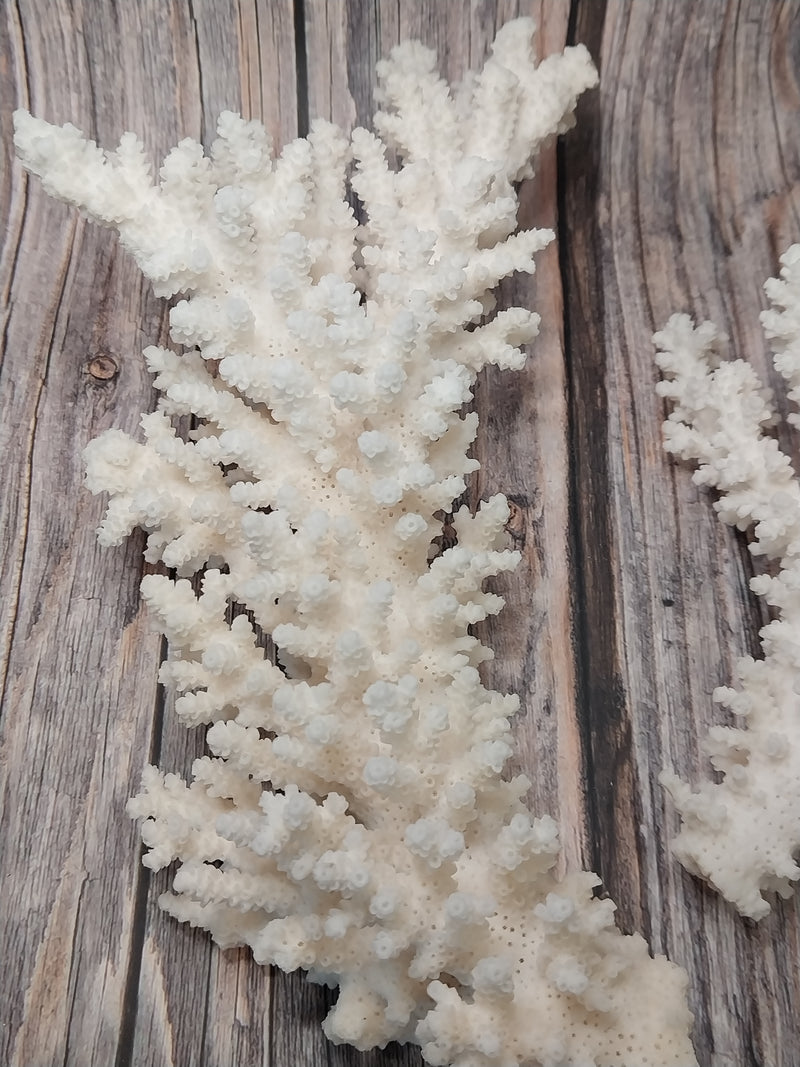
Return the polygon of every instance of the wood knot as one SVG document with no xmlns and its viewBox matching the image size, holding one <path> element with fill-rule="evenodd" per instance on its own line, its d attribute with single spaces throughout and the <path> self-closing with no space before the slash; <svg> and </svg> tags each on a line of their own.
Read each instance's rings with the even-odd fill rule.
<svg viewBox="0 0 800 1067">
<path fill-rule="evenodd" d="M 519 497 L 515 499 L 510 497 L 508 498 L 509 510 L 509 517 L 505 525 L 505 529 L 511 536 L 514 542 L 521 547 L 524 547 L 526 536 L 526 517 L 527 501 Z"/>
<path fill-rule="evenodd" d="M 87 369 L 90 376 L 94 379 L 100 381 L 107 381 L 113 379 L 118 373 L 119 368 L 115 360 L 104 353 L 93 358 L 88 364 Z"/>
</svg>

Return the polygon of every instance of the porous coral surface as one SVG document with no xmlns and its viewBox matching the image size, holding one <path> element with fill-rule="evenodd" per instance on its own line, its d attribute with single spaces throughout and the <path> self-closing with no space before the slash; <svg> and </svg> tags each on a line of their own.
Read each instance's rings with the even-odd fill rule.
<svg viewBox="0 0 800 1067">
<path fill-rule="evenodd" d="M 156 412 L 142 417 L 142 442 L 110 430 L 87 450 L 87 485 L 110 498 L 99 539 L 114 546 L 138 525 L 148 530 L 147 559 L 175 570 L 145 577 L 141 593 L 170 643 L 160 679 L 177 693 L 176 712 L 189 727 L 207 723 L 209 756 L 196 761 L 190 783 L 149 767 L 130 813 L 141 819 L 148 867 L 177 864 L 172 891 L 160 902 L 174 917 L 208 929 L 222 946 L 249 944 L 256 958 L 340 987 L 325 1032 L 364 1049 L 394 1040 L 418 1042 L 430 1064 L 665 1067 L 693 1065 L 684 975 L 664 958 L 651 959 L 643 939 L 616 930 L 611 901 L 594 898 L 597 876 L 576 870 L 557 880 L 558 834 L 552 818 L 533 818 L 522 802 L 528 780 L 503 777 L 518 699 L 485 689 L 477 668 L 490 654 L 469 628 L 503 606 L 482 582 L 517 563 L 503 536 L 508 504 L 500 495 L 453 517 L 457 543 L 429 561 L 441 514 L 465 489 L 478 418 L 462 411 L 481 366 L 520 367 L 539 318 L 521 307 L 494 313 L 492 289 L 512 271 L 533 272 L 533 257 L 554 235 L 542 229 L 516 233 L 516 182 L 532 173 L 531 159 L 541 142 L 569 127 L 576 98 L 597 79 L 586 50 L 578 47 L 534 65 L 529 19 L 504 26 L 483 71 L 452 91 L 435 75 L 433 54 L 415 43 L 401 46 L 381 66 L 376 134 L 315 123 L 308 138 L 288 145 L 276 161 L 262 126 L 223 113 L 210 154 L 186 140 L 166 158 L 154 187 L 140 143 L 130 134 L 107 154 L 70 127 L 58 129 L 18 112 L 17 150 L 50 191 L 116 229 L 159 295 L 188 294 L 170 310 L 171 337 L 184 351 L 150 347 L 145 354 L 161 396 Z M 183 415 L 197 420 L 188 441 L 174 427 Z M 276 662 L 265 656 L 263 634 L 275 644 Z M 347 192 L 360 203 L 358 225 Z"/>
</svg>

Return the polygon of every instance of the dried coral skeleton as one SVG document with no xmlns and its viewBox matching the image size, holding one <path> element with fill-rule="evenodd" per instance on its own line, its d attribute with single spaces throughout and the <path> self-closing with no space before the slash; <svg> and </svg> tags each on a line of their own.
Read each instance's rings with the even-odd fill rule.
<svg viewBox="0 0 800 1067">
<path fill-rule="evenodd" d="M 800 874 L 794 855 L 800 846 L 800 747 L 797 730 L 800 606 L 800 488 L 789 458 L 764 430 L 776 422 L 771 400 L 748 362 L 720 360 L 721 336 L 709 321 L 696 327 L 686 315 L 675 315 L 655 339 L 660 350 L 657 359 L 665 378 L 658 390 L 674 404 L 665 426 L 665 449 L 699 465 L 693 479 L 720 492 L 714 506 L 723 522 L 754 533 L 750 551 L 778 563 L 777 574 L 760 574 L 751 581 L 751 589 L 777 610 L 777 617 L 760 631 L 765 659 L 741 658 L 738 665 L 738 688 L 719 687 L 713 698 L 737 716 L 737 726 L 714 726 L 705 743 L 714 768 L 723 773 L 723 781 L 705 783 L 695 792 L 670 770 L 661 776 L 683 818 L 673 851 L 689 871 L 705 878 L 745 915 L 760 920 L 771 910 L 764 893 L 776 892 L 787 898 Z M 773 306 L 761 315 L 765 332 L 774 344 L 776 369 L 787 382 L 789 400 L 800 400 L 800 245 L 795 245 L 783 256 L 781 278 L 770 280 L 765 287 Z"/>
<path fill-rule="evenodd" d="M 418 1042 L 431 1065 L 693 1065 L 683 972 L 614 927 L 612 902 L 593 898 L 597 877 L 578 870 L 557 881 L 558 832 L 550 817 L 533 818 L 523 806 L 526 778 L 503 779 L 517 699 L 484 688 L 477 667 L 490 654 L 468 627 L 503 607 L 501 598 L 481 590 L 484 578 L 515 566 L 518 556 L 501 545 L 508 504 L 499 496 L 454 517 L 457 542 L 428 564 L 436 514 L 463 491 L 478 419 L 459 413 L 481 366 L 520 367 L 539 318 L 518 307 L 491 315 L 494 285 L 513 271 L 533 272 L 533 257 L 554 235 L 538 230 L 516 233 L 516 181 L 531 173 L 531 156 L 545 139 L 569 127 L 576 97 L 597 79 L 587 52 L 579 46 L 534 66 L 529 19 L 504 26 L 482 72 L 453 93 L 435 74 L 433 56 L 419 45 L 403 44 L 379 69 L 381 104 L 373 134 L 318 123 L 275 160 L 262 127 L 224 113 L 210 155 L 185 140 L 165 159 L 155 188 L 140 145 L 130 133 L 107 155 L 70 126 L 59 129 L 17 112 L 16 148 L 49 191 L 115 228 L 159 296 L 188 293 L 171 311 L 171 336 L 184 352 L 151 347 L 144 353 L 162 396 L 155 412 L 142 417 L 143 443 L 110 430 L 87 449 L 87 485 L 111 498 L 99 539 L 113 546 L 139 524 L 149 531 L 146 559 L 176 570 L 146 577 L 141 592 L 171 648 L 160 677 L 177 692 L 176 711 L 188 726 L 208 724 L 209 757 L 195 761 L 191 783 L 149 767 L 130 812 L 140 818 L 150 868 L 178 862 L 172 890 L 161 903 L 173 916 L 209 930 L 221 946 L 248 944 L 259 962 L 300 969 L 340 990 L 325 1033 L 363 1049 L 395 1040 Z M 357 227 L 346 197 L 350 164 L 366 222 Z M 200 425 L 188 442 L 176 435 L 174 419 L 191 413 Z M 273 636 L 280 663 L 265 660 L 255 627 Z M 385 145 L 400 153 L 399 169 L 386 165 Z M 187 579 L 203 571 L 199 595 Z"/>
</svg>

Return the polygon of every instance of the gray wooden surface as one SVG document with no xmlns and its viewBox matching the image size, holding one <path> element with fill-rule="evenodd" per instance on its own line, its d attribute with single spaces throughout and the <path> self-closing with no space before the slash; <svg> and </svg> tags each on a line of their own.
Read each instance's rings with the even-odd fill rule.
<svg viewBox="0 0 800 1067">
<path fill-rule="evenodd" d="M 736 656 L 756 649 L 763 611 L 746 590 L 752 563 L 742 540 L 718 525 L 707 500 L 662 454 L 650 335 L 676 309 L 711 317 L 732 335 L 734 350 L 769 372 L 756 317 L 779 251 L 800 236 L 800 5 L 794 0 L 543 0 L 531 3 L 482 0 L 1 0 L 0 5 L 0 257 L 2 490 L 0 796 L 0 1064 L 16 1067 L 327 1067 L 417 1064 L 415 1050 L 393 1048 L 365 1055 L 327 1045 L 318 1028 L 329 996 L 301 980 L 255 967 L 243 952 L 218 952 L 206 937 L 162 917 L 154 903 L 167 882 L 141 869 L 136 831 L 122 811 L 146 761 L 185 770 L 203 740 L 174 726 L 154 681 L 162 648 L 138 605 L 141 541 L 101 551 L 93 538 L 103 505 L 83 488 L 80 451 L 89 439 L 112 424 L 131 431 L 154 399 L 139 354 L 143 345 L 166 340 L 166 315 L 110 236 L 46 197 L 11 158 L 10 112 L 20 104 L 53 122 L 71 121 L 107 145 L 131 128 L 159 155 L 186 134 L 208 140 L 218 112 L 228 107 L 263 121 L 279 144 L 305 131 L 309 116 L 324 115 L 348 126 L 369 121 L 375 61 L 401 38 L 416 37 L 436 48 L 451 79 L 481 62 L 497 26 L 520 12 L 537 16 L 543 53 L 582 39 L 602 69 L 601 87 L 582 102 L 578 128 L 542 159 L 537 178 L 523 190 L 523 224 L 556 225 L 560 240 L 543 255 L 535 281 L 507 285 L 502 299 L 534 303 L 545 324 L 527 369 L 517 376 L 488 373 L 476 391 L 481 427 L 474 497 L 502 489 L 516 505 L 510 532 L 525 561 L 503 585 L 509 605 L 491 628 L 491 683 L 523 695 L 517 762 L 535 778 L 531 804 L 562 819 L 567 858 L 594 866 L 619 906 L 619 921 L 689 970 L 697 1052 L 703 1067 L 796 1067 L 800 1062 L 800 962 L 797 897 L 779 905 L 759 927 L 747 922 L 669 860 L 665 832 L 675 821 L 655 778 L 665 761 L 691 777 L 707 773 L 697 744 L 715 715 L 710 690 L 730 678 Z"/>
</svg>

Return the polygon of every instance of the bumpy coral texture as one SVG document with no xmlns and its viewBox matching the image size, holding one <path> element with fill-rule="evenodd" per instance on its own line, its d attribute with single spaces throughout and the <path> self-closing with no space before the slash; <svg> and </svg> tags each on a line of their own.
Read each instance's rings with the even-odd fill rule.
<svg viewBox="0 0 800 1067">
<path fill-rule="evenodd" d="M 521 367 L 521 345 L 535 336 L 539 317 L 518 307 L 492 315 L 494 285 L 513 271 L 534 272 L 533 256 L 554 237 L 544 229 L 515 233 L 517 200 L 512 183 L 532 173 L 530 157 L 544 140 L 569 127 L 577 96 L 597 79 L 587 52 L 579 46 L 534 66 L 529 19 L 505 26 L 483 71 L 452 92 L 434 73 L 434 56 L 418 44 L 404 44 L 381 67 L 377 136 L 358 128 L 349 139 L 323 121 L 274 159 L 263 127 L 223 113 L 209 156 L 187 139 L 168 156 L 153 188 L 141 147 L 131 134 L 109 155 L 68 127 L 55 129 L 22 113 L 16 116 L 18 152 L 49 190 L 116 228 L 159 295 L 190 294 L 171 310 L 171 336 L 184 352 L 149 347 L 145 355 L 162 395 L 156 411 L 142 418 L 144 444 L 112 429 L 87 448 L 87 485 L 111 496 L 99 539 L 117 546 L 137 524 L 149 531 L 146 559 L 177 571 L 146 576 L 141 593 L 170 642 L 161 680 L 177 693 L 176 712 L 189 727 L 207 723 L 210 756 L 196 760 L 190 783 L 150 767 L 129 811 L 142 820 L 147 865 L 156 870 L 178 861 L 172 891 L 160 903 L 177 918 L 208 929 L 221 946 L 249 944 L 256 959 L 340 987 L 324 1029 L 331 1038 L 365 1049 L 394 1040 L 418 1042 L 430 1065 L 692 1065 L 684 974 L 614 927 L 612 901 L 592 898 L 599 879 L 579 870 L 557 882 L 558 837 L 552 818 L 533 818 L 521 802 L 528 780 L 503 778 L 518 699 L 485 689 L 477 669 L 491 654 L 468 629 L 502 607 L 501 597 L 481 590 L 485 578 L 516 566 L 518 554 L 503 548 L 507 503 L 501 495 L 454 516 L 457 543 L 429 562 L 441 515 L 465 489 L 478 418 L 462 411 L 481 366 Z M 176 434 L 175 421 L 191 414 L 198 422 L 188 442 Z M 347 200 L 349 183 L 364 221 L 358 226 Z M 277 648 L 277 664 L 265 656 L 265 633 Z M 386 145 L 402 160 L 396 170 L 386 162 Z"/>
<path fill-rule="evenodd" d="M 688 870 L 706 879 L 744 914 L 758 920 L 771 910 L 764 894 L 775 891 L 787 898 L 800 874 L 794 855 L 800 847 L 800 726 L 797 681 L 800 671 L 800 488 L 789 459 L 765 430 L 776 422 L 771 400 L 750 366 L 742 360 L 720 361 L 720 335 L 710 322 L 695 328 L 687 316 L 674 316 L 655 340 L 661 350 L 657 358 L 665 378 L 659 391 L 675 405 L 665 425 L 665 449 L 699 465 L 693 480 L 719 490 L 715 506 L 722 520 L 742 531 L 752 529 L 751 551 L 777 563 L 776 573 L 753 577 L 750 588 L 777 611 L 777 617 L 761 630 L 764 660 L 742 657 L 737 666 L 737 686 L 716 688 L 713 698 L 733 713 L 739 723 L 711 729 L 706 744 L 713 765 L 724 777 L 720 783 L 705 782 L 696 793 L 670 770 L 661 776 L 684 820 L 672 850 Z M 762 314 L 763 328 L 773 343 L 775 367 L 787 382 L 789 399 L 800 401 L 800 245 L 795 245 L 782 258 L 782 275 L 765 286 L 773 307 Z"/>
</svg>

